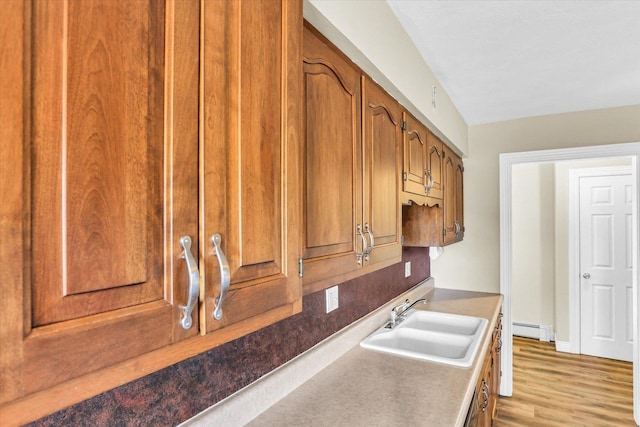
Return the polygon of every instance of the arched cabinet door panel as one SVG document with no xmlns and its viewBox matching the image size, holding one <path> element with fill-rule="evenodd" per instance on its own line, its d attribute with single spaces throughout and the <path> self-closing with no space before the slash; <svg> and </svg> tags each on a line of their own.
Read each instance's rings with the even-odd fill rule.
<svg viewBox="0 0 640 427">
<path fill-rule="evenodd" d="M 428 173 L 429 169 L 427 156 L 428 132 L 427 128 L 406 111 L 403 111 L 403 169 L 402 173 L 403 183 L 403 191 L 413 196 L 415 201 L 421 204 L 426 196 L 429 183 L 428 178 Z"/>
<path fill-rule="evenodd" d="M 441 205 L 442 205 L 441 201 L 443 197 L 443 161 L 444 145 L 442 141 L 436 137 L 430 130 L 427 137 L 427 158 L 428 168 L 431 180 L 432 180 L 428 194 L 427 194 L 429 198 L 434 199 Z"/>
<path fill-rule="evenodd" d="M 362 237 L 356 230 L 362 221 L 361 98 L 360 71 L 326 43 L 311 26 L 305 25 L 303 59 L 304 74 L 303 119 L 305 132 L 302 167 L 303 183 L 303 261 L 305 289 L 316 286 L 324 280 L 341 275 L 353 273 L 362 268 L 363 262 L 358 263 L 358 257 L 363 251 Z"/>
<path fill-rule="evenodd" d="M 363 221 L 366 227 L 368 225 L 370 241 L 374 242 L 369 255 L 369 265 L 378 264 L 389 264 L 401 261 L 402 252 L 401 243 L 401 204 L 400 199 L 402 170 L 401 163 L 402 132 L 401 125 L 401 107 L 394 99 L 368 78 L 363 78 L 363 140 L 364 178 Z"/>
<path fill-rule="evenodd" d="M 464 235 L 463 203 L 463 175 L 464 169 L 462 159 L 449 149 L 445 149 L 444 165 L 443 169 L 444 197 L 444 228 L 443 232 L 445 245 L 457 242 L 462 240 Z"/>
</svg>

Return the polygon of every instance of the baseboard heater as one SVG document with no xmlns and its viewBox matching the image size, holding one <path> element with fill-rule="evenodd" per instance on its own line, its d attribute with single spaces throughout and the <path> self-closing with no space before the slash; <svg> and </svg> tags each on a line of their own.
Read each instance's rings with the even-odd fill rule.
<svg viewBox="0 0 640 427">
<path fill-rule="evenodd" d="M 541 341 L 551 342 L 556 340 L 553 331 L 552 325 L 540 325 L 523 323 L 517 322 L 512 322 L 512 335 L 519 336 L 529 338 L 537 339 Z"/>
</svg>

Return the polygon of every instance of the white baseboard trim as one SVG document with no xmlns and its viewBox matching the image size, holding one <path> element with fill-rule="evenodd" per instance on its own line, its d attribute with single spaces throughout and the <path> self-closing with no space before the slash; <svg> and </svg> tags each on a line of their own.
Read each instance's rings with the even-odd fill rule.
<svg viewBox="0 0 640 427">
<path fill-rule="evenodd" d="M 531 325 L 518 323 L 513 323 L 512 328 L 512 335 L 517 336 L 528 338 L 539 339 L 540 335 L 539 326 L 535 325 Z"/>
<path fill-rule="evenodd" d="M 542 341 L 548 342 L 555 341 L 555 335 L 553 331 L 552 325 L 538 325 L 519 323 L 512 323 L 512 335 L 517 336 L 535 339 Z"/>
<path fill-rule="evenodd" d="M 553 331 L 552 325 L 540 325 L 540 341 L 550 342 L 555 341 L 555 335 Z"/>
<path fill-rule="evenodd" d="M 556 347 L 556 351 L 561 352 L 572 353 L 570 348 L 570 344 L 571 343 L 567 342 L 556 341 L 555 343 Z"/>
</svg>

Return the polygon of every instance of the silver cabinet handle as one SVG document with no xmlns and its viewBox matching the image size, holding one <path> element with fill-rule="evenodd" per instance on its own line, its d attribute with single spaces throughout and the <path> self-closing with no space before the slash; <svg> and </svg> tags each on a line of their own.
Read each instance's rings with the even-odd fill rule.
<svg viewBox="0 0 640 427">
<path fill-rule="evenodd" d="M 434 183 L 432 175 L 429 169 L 425 169 L 425 174 L 427 178 L 427 183 L 425 186 L 425 193 L 428 194 L 431 190 L 433 187 Z"/>
<path fill-rule="evenodd" d="M 364 235 L 362 231 L 362 227 L 359 223 L 356 228 L 356 230 L 357 234 L 361 236 L 363 247 L 362 252 L 357 255 L 357 261 L 358 265 L 362 265 L 363 261 L 363 257 L 364 259 L 366 253 L 366 260 L 368 260 L 367 243 L 366 237 Z"/>
<path fill-rule="evenodd" d="M 454 234 L 456 238 L 459 235 L 461 228 L 458 221 L 457 220 L 454 222 L 455 228 Z"/>
<path fill-rule="evenodd" d="M 375 242 L 374 237 L 371 231 L 368 223 L 365 223 L 364 227 L 364 231 L 369 234 L 369 239 L 370 243 L 367 251 L 365 255 L 365 261 L 369 261 L 369 256 L 374 248 Z"/>
<path fill-rule="evenodd" d="M 221 248 L 221 236 L 217 233 L 212 235 L 211 240 L 215 250 L 215 254 L 218 259 L 220 269 L 221 287 L 219 297 L 215 300 L 216 305 L 212 316 L 217 320 L 221 319 L 223 314 L 222 311 L 222 305 L 226 296 L 230 283 L 230 271 L 228 262 Z"/>
<path fill-rule="evenodd" d="M 590 277 L 591 277 L 589 273 L 585 273 L 582 275 L 584 279 L 590 279 Z"/>
<path fill-rule="evenodd" d="M 489 400 L 489 394 L 488 385 L 484 379 L 482 382 L 482 389 L 481 391 L 483 395 L 484 400 L 483 398 L 482 412 L 485 412 L 488 406 Z"/>
<path fill-rule="evenodd" d="M 192 315 L 192 311 L 198 301 L 200 290 L 200 280 L 198 268 L 198 264 L 192 254 L 191 249 L 192 239 L 188 236 L 184 236 L 180 238 L 180 243 L 183 248 L 183 252 L 181 258 L 185 259 L 189 276 L 189 284 L 187 304 L 183 309 L 181 324 L 184 329 L 190 329 L 193 323 Z"/>
</svg>

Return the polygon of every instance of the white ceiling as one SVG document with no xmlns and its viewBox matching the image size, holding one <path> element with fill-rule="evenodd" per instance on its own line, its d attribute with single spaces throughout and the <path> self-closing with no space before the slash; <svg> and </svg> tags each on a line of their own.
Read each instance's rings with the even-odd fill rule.
<svg viewBox="0 0 640 427">
<path fill-rule="evenodd" d="M 640 0 L 556 1 L 484 1 L 386 0 L 428 64 L 466 121 L 470 125 L 543 115 L 640 104 Z"/>
</svg>

